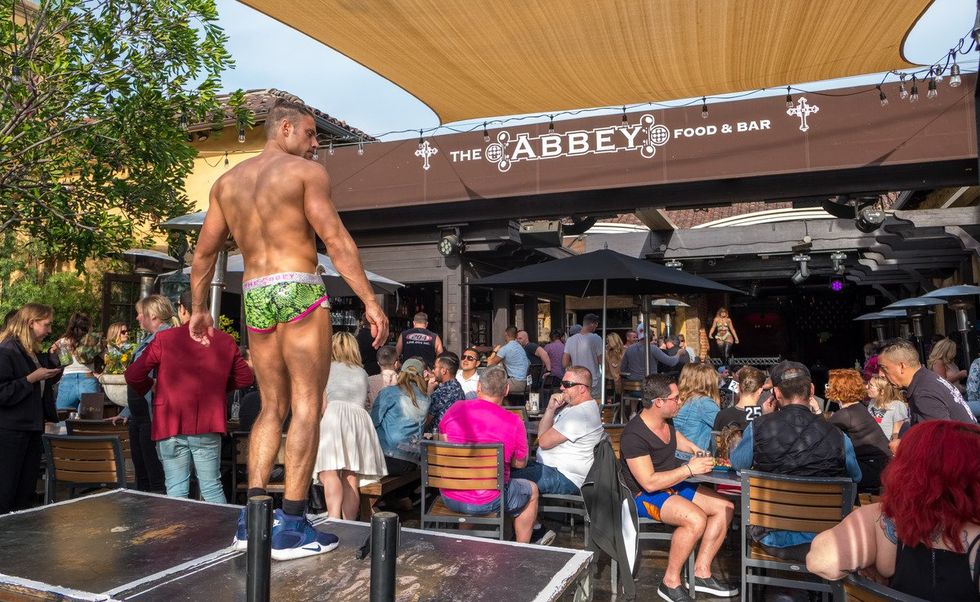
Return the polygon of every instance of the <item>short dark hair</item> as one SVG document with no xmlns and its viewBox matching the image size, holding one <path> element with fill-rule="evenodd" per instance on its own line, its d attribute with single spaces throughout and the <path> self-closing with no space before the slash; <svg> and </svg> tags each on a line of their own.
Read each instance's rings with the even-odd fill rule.
<svg viewBox="0 0 980 602">
<path fill-rule="evenodd" d="M 569 367 L 567 370 L 566 368 L 566 373 L 574 373 L 584 380 L 586 385 L 591 388 L 593 380 L 592 371 L 583 366 L 577 365 Z"/>
<path fill-rule="evenodd" d="M 428 317 L 426 313 L 422 312 L 419 312 L 414 315 L 413 320 L 414 323 L 423 323 L 428 324 Z"/>
<path fill-rule="evenodd" d="M 583 324 L 586 325 L 591 324 L 598 325 L 600 321 L 599 316 L 593 313 L 589 313 L 584 316 L 583 320 Z"/>
<path fill-rule="evenodd" d="M 563 330 L 559 329 L 555 329 L 550 332 L 550 338 L 552 341 L 560 339 L 564 334 Z"/>
<path fill-rule="evenodd" d="M 675 383 L 674 377 L 670 375 L 657 373 L 648 375 L 644 378 L 642 387 L 643 391 L 643 403 L 644 407 L 650 407 L 654 399 L 662 399 L 670 396 L 670 385 Z"/>
<path fill-rule="evenodd" d="M 375 355 L 379 366 L 393 366 L 397 359 L 397 352 L 395 347 L 390 345 L 380 347 Z"/>
<path fill-rule="evenodd" d="M 436 358 L 436 364 L 441 365 L 454 375 L 459 367 L 459 357 L 453 352 L 449 351 L 445 351 Z"/>
<path fill-rule="evenodd" d="M 785 399 L 792 401 L 810 397 L 812 381 L 810 377 L 804 376 L 799 377 L 787 380 L 778 385 L 775 385 Z"/>
<path fill-rule="evenodd" d="M 297 100 L 296 101 L 283 98 L 278 98 L 267 115 L 265 124 L 267 139 L 270 139 L 274 137 L 280 122 L 284 119 L 288 120 L 291 124 L 295 125 L 301 116 L 308 116 L 315 119 L 314 113 L 308 106 Z"/>
<path fill-rule="evenodd" d="M 178 305 L 184 308 L 188 313 L 192 312 L 192 291 L 189 289 L 182 292 L 178 300 Z"/>
<path fill-rule="evenodd" d="M 516 338 L 518 330 L 515 326 L 510 326 L 505 329 L 505 335 L 513 339 Z"/>
</svg>

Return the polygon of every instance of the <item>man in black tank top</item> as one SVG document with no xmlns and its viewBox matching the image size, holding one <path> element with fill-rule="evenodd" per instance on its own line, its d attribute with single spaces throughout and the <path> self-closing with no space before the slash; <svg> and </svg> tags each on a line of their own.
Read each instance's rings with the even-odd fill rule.
<svg viewBox="0 0 980 602">
<path fill-rule="evenodd" d="M 435 358 L 444 351 L 441 339 L 437 334 L 427 329 L 428 319 L 427 314 L 420 312 L 413 317 L 413 328 L 401 332 L 396 343 L 396 352 L 403 363 L 407 359 L 413 357 L 421 357 L 429 369 L 433 367 Z"/>
</svg>

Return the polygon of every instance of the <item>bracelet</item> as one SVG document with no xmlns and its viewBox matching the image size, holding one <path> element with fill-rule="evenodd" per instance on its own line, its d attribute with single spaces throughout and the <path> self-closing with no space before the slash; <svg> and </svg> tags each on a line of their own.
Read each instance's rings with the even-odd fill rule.
<svg viewBox="0 0 980 602">
<path fill-rule="evenodd" d="M 691 477 L 695 476 L 693 474 L 693 473 L 692 469 L 691 469 L 689 464 L 685 464 L 685 466 L 688 470 Z"/>
</svg>

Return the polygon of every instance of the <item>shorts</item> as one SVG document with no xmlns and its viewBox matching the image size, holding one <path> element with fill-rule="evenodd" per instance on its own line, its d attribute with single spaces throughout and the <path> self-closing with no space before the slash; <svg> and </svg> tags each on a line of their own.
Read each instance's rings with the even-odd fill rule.
<svg viewBox="0 0 980 602">
<path fill-rule="evenodd" d="M 660 512 L 664 504 L 671 496 L 678 495 L 689 501 L 692 501 L 698 488 L 697 484 L 684 481 L 666 489 L 650 493 L 644 492 L 636 496 L 635 501 L 637 508 L 639 518 L 648 518 L 659 521 L 661 520 L 661 516 Z"/>
<path fill-rule="evenodd" d="M 246 326 L 251 332 L 268 333 L 275 331 L 278 324 L 299 321 L 319 307 L 330 310 L 329 298 L 320 275 L 297 272 L 286 272 L 269 275 L 244 282 L 243 287 Z"/>
<path fill-rule="evenodd" d="M 532 494 L 531 482 L 524 479 L 513 478 L 504 486 L 505 504 L 504 510 L 507 515 L 518 516 L 530 502 Z M 500 497 L 484 504 L 472 504 L 458 501 L 443 495 L 442 499 L 447 508 L 455 512 L 476 516 L 495 513 L 500 509 Z"/>
</svg>

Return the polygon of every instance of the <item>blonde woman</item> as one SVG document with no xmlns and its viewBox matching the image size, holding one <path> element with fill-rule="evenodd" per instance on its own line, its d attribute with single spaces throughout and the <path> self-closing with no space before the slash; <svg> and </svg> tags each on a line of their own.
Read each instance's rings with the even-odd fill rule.
<svg viewBox="0 0 980 602">
<path fill-rule="evenodd" d="M 319 448 L 313 471 L 324 488 L 328 515 L 332 518 L 356 520 L 359 508 L 359 479 L 376 480 L 387 474 L 384 458 L 378 437 L 366 408 L 368 404 L 368 376 L 363 367 L 357 339 L 347 332 L 334 333 L 332 344 L 332 360 L 325 395 L 326 410 L 321 419 Z"/>
<path fill-rule="evenodd" d="M 711 448 L 712 429 L 720 409 L 720 395 L 717 371 L 709 364 L 686 364 L 681 371 L 678 383 L 679 397 L 683 405 L 673 422 L 676 430 L 701 449 L 707 450 Z"/>
<path fill-rule="evenodd" d="M 927 364 L 930 369 L 956 387 L 962 392 L 965 390 L 961 381 L 967 377 L 967 371 L 959 369 L 955 363 L 957 352 L 957 347 L 955 342 L 948 338 L 944 338 L 934 344 L 928 359 Z"/>
<path fill-rule="evenodd" d="M 894 442 L 898 440 L 901 428 L 909 418 L 909 410 L 902 391 L 890 383 L 884 376 L 876 375 L 871 378 L 866 387 L 867 393 L 871 403 L 868 407 L 869 412 L 881 428 L 884 434 L 890 441 Z"/>
<path fill-rule="evenodd" d="M 714 339 L 721 355 L 722 363 L 726 366 L 730 364 L 732 346 L 739 343 L 739 339 L 729 315 L 727 308 L 723 307 L 718 309 L 712 323 L 708 336 Z"/>
<path fill-rule="evenodd" d="M 40 344 L 50 334 L 53 311 L 48 305 L 27 304 L 12 316 L 0 334 L 0 514 L 32 507 L 42 454 L 42 437 L 45 421 L 58 422 L 52 388 L 62 373 L 51 356 L 40 351 Z"/>
<path fill-rule="evenodd" d="M 108 351 L 118 352 L 122 352 L 126 349 L 131 346 L 129 336 L 129 328 L 127 324 L 122 322 L 116 322 L 109 325 L 106 336 L 106 346 Z"/>
<path fill-rule="evenodd" d="M 427 386 L 424 377 L 425 365 L 422 359 L 414 357 L 403 362 L 399 373 L 397 383 L 381 390 L 371 407 L 371 417 L 380 441 L 389 474 L 403 474 L 416 468 L 419 461 L 418 443 L 420 439 L 431 400 L 426 394 Z"/>
<path fill-rule="evenodd" d="M 605 377 L 607 381 L 612 381 L 615 393 L 618 397 L 622 393 L 621 366 L 625 351 L 625 347 L 621 338 L 617 333 L 609 333 L 606 338 L 606 364 Z"/>
</svg>

